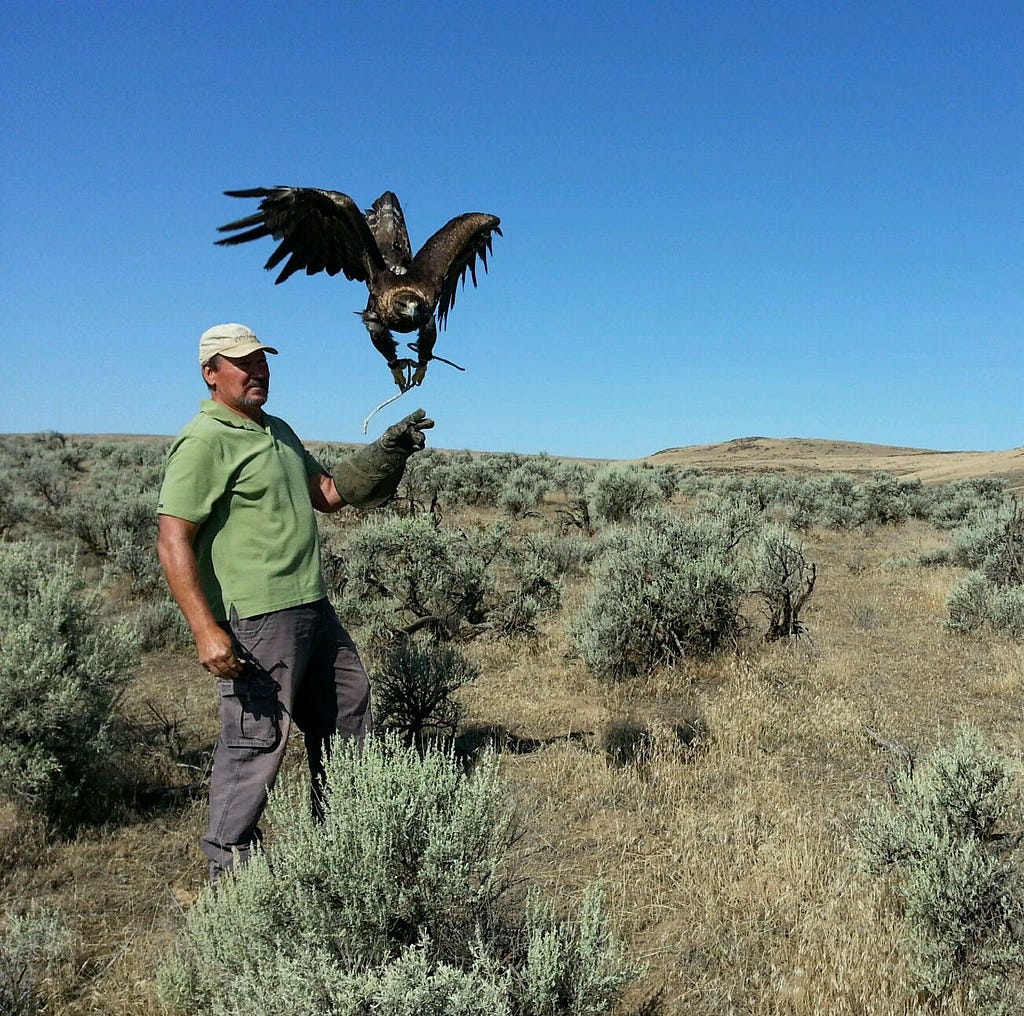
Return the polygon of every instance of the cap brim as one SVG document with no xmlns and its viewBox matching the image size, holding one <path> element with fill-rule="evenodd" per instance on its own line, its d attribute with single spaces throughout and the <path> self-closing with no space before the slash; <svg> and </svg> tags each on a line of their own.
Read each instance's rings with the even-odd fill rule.
<svg viewBox="0 0 1024 1016">
<path fill-rule="evenodd" d="M 258 351 L 262 351 L 273 354 L 278 354 L 278 349 L 258 341 L 245 340 L 233 345 L 212 352 L 203 363 L 209 362 L 216 354 L 230 358 L 242 358 Z"/>
</svg>

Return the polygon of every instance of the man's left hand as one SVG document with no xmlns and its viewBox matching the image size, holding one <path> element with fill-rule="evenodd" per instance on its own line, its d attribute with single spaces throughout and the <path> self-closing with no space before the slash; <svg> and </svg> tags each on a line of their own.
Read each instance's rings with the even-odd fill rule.
<svg viewBox="0 0 1024 1016">
<path fill-rule="evenodd" d="M 434 421 L 426 416 L 425 411 L 421 408 L 410 414 L 397 423 L 386 429 L 379 440 L 380 445 L 385 449 L 398 451 L 410 455 L 424 448 L 426 441 L 423 431 L 434 427 Z"/>
</svg>

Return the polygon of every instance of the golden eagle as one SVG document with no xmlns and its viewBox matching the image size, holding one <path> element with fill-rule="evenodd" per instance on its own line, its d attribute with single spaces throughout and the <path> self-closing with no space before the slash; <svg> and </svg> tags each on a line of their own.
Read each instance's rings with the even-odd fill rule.
<svg viewBox="0 0 1024 1016">
<path fill-rule="evenodd" d="M 433 354 L 438 322 L 443 328 L 456 298 L 457 285 L 469 271 L 475 287 L 477 256 L 486 271 L 493 233 L 501 234 L 499 217 L 481 212 L 458 215 L 432 235 L 413 258 L 402 208 L 396 195 L 386 190 L 364 214 L 348 195 L 335 191 L 281 186 L 225 192 L 228 197 L 261 198 L 257 213 L 220 227 L 218 232 L 235 232 L 216 243 L 230 246 L 269 236 L 280 242 L 264 267 L 269 270 L 288 259 L 276 280 L 277 285 L 301 269 L 309 276 L 325 270 L 331 277 L 342 271 L 347 279 L 366 283 L 370 298 L 361 316 L 375 348 L 385 357 L 396 384 L 403 391 L 422 382 Z M 418 331 L 417 341 L 409 344 L 417 359 L 399 358 L 392 331 L 403 333 Z"/>
</svg>

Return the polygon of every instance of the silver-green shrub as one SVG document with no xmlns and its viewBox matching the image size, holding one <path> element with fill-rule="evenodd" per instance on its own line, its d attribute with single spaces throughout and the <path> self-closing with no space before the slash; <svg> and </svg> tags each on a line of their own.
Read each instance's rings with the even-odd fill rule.
<svg viewBox="0 0 1024 1016">
<path fill-rule="evenodd" d="M 129 580 L 131 594 L 143 599 L 163 596 L 165 588 L 155 552 L 157 524 L 156 498 L 160 483 L 164 451 L 163 444 L 138 441 L 96 442 L 71 442 L 61 436 L 40 435 L 30 439 L 0 441 L 0 533 L 7 531 L 16 536 L 46 533 L 48 539 L 102 560 L 108 576 Z"/>
<path fill-rule="evenodd" d="M 989 609 L 991 624 L 995 630 L 1004 632 L 1016 640 L 1024 640 L 1024 586 L 1015 585 L 995 591 L 991 598 Z"/>
<path fill-rule="evenodd" d="M 873 479 L 859 485 L 857 489 L 855 505 L 859 524 L 897 524 L 905 521 L 914 515 L 914 495 L 921 487 L 920 481 L 901 481 L 888 474 L 877 473 Z"/>
<path fill-rule="evenodd" d="M 546 557 L 540 544 L 535 546 L 506 520 L 489 527 L 461 529 L 437 524 L 432 516 L 421 514 L 409 517 L 389 516 L 370 517 L 350 535 L 344 551 L 334 546 L 329 570 L 334 589 L 341 595 L 340 612 L 353 623 L 395 634 L 412 634 L 425 628 L 437 638 L 463 640 L 489 633 L 508 635 L 531 633 L 538 613 L 558 605 L 558 576 L 555 562 Z"/>
<path fill-rule="evenodd" d="M 979 1013 L 1017 1013 L 1024 1002 L 1013 980 L 1024 958 L 1024 947 L 1018 929 L 1024 916 L 1024 894 L 1020 850 L 1015 838 L 1002 836 L 1002 826 L 1020 829 L 1021 809 L 1015 786 L 1016 766 L 987 747 L 975 731 L 961 730 L 950 747 L 938 749 L 912 771 L 904 771 L 895 777 L 895 801 L 872 809 L 861 828 L 860 839 L 871 870 L 890 873 L 898 904 L 905 917 L 911 945 L 912 975 L 917 988 L 936 1000 L 956 989 L 966 993 Z"/>
<path fill-rule="evenodd" d="M 929 547 L 919 552 L 916 558 L 910 559 L 913 563 L 917 564 L 923 567 L 932 567 L 948 565 L 951 563 L 951 556 L 948 547 Z"/>
<path fill-rule="evenodd" d="M 947 626 L 950 630 L 959 634 L 967 634 L 977 631 L 990 620 L 993 588 L 981 572 L 969 572 L 954 584 L 947 599 L 948 618 Z"/>
<path fill-rule="evenodd" d="M 409 460 L 400 486 L 396 505 L 410 513 L 429 511 L 436 513 L 462 506 L 498 507 L 515 517 L 521 517 L 537 506 L 545 493 L 555 489 L 569 489 L 578 484 L 581 467 L 567 466 L 546 454 L 528 456 L 514 453 L 489 453 L 476 456 L 469 452 L 445 452 L 429 449 Z"/>
<path fill-rule="evenodd" d="M 667 496 L 653 471 L 629 466 L 606 466 L 597 470 L 585 492 L 589 505 L 590 517 L 603 524 L 622 522 L 642 513 L 665 500 Z"/>
<path fill-rule="evenodd" d="M 998 478 L 972 478 L 933 486 L 925 489 L 922 496 L 922 515 L 937 526 L 948 529 L 961 524 L 983 511 L 1000 509 L 1005 497 L 1005 481 Z"/>
<path fill-rule="evenodd" d="M 31 802 L 55 820 L 88 804 L 114 751 L 109 738 L 115 705 L 128 680 L 135 655 L 134 635 L 126 624 L 104 625 L 97 596 L 84 589 L 71 559 L 36 542 L 0 543 L 0 793 Z"/>
<path fill-rule="evenodd" d="M 462 505 L 494 504 L 501 481 L 468 452 L 447 453 L 429 448 L 409 459 L 400 484 L 396 503 L 410 513 L 448 509 Z"/>
<path fill-rule="evenodd" d="M 109 558 L 137 551 L 154 563 L 149 574 L 157 574 L 155 549 L 157 530 L 156 504 L 160 478 L 151 474 L 144 480 L 137 476 L 120 476 L 108 473 L 98 473 L 91 476 L 89 485 L 69 494 L 65 501 L 51 513 L 50 526 L 60 532 L 74 536 L 92 553 L 102 558 Z M 147 578 L 144 591 L 152 592 L 155 584 Z M 126 574 L 138 573 L 138 565 L 125 568 Z"/>
<path fill-rule="evenodd" d="M 524 1016 L 548 1016 L 552 1014 L 572 1014 L 576 1016 L 597 1016 L 612 1011 L 624 987 L 633 977 L 616 942 L 610 934 L 600 894 L 592 889 L 585 897 L 576 922 L 558 921 L 549 903 L 534 900 L 527 912 L 528 945 L 525 963 L 517 965 L 513 993 L 517 998 L 514 1010 Z"/>
<path fill-rule="evenodd" d="M 733 512 L 720 511 L 686 518 L 670 512 L 652 512 L 630 526 L 615 527 L 607 534 L 604 554 L 596 563 L 593 581 L 582 608 L 571 627 L 571 636 L 582 659 L 596 674 L 609 679 L 629 678 L 675 663 L 690 655 L 706 655 L 726 645 L 744 626 L 739 607 L 748 579 L 747 566 L 736 550 L 745 530 Z"/>
<path fill-rule="evenodd" d="M 538 470 L 528 462 L 512 470 L 506 477 L 498 495 L 498 505 L 503 512 L 514 518 L 523 518 L 532 513 L 542 502 L 546 493 L 552 488 L 552 481 L 544 470 Z"/>
<path fill-rule="evenodd" d="M 530 907 L 513 892 L 518 864 L 518 824 L 492 756 L 484 756 L 469 777 L 448 753 L 429 749 L 422 758 L 393 737 L 373 737 L 360 750 L 339 742 L 328 761 L 323 825 L 312 820 L 303 779 L 287 774 L 271 794 L 268 811 L 274 833 L 267 854 L 255 853 L 248 865 L 202 896 L 188 912 L 179 951 L 161 973 L 162 997 L 174 1011 L 202 1016 L 361 1016 L 375 1013 L 404 1016 L 599 1016 L 610 1011 L 634 972 L 623 962 L 598 904 L 587 900 L 577 921 L 557 922 L 542 908 Z"/>
<path fill-rule="evenodd" d="M 20 490 L 20 484 L 0 465 L 0 537 L 4 537 L 13 532 L 18 525 L 31 517 L 32 509 L 32 500 Z"/>
<path fill-rule="evenodd" d="M 948 601 L 950 629 L 962 633 L 980 630 L 986 626 L 1006 632 L 1014 638 L 1024 637 L 1024 510 L 1014 501 L 993 509 L 974 512 L 966 523 L 954 531 L 950 556 L 952 562 L 973 569 L 952 588 Z"/>
<path fill-rule="evenodd" d="M 409 633 L 424 627 L 441 636 L 456 638 L 486 621 L 488 600 L 495 583 L 490 566 L 500 547 L 458 529 L 438 526 L 430 515 L 410 517 L 372 516 L 350 536 L 344 557 L 343 616 L 359 621 L 375 606 L 385 608 L 391 617 L 390 628 Z"/>
<path fill-rule="evenodd" d="M 140 652 L 148 652 L 159 649 L 183 649 L 191 647 L 194 643 L 192 634 L 179 607 L 168 595 L 163 598 L 140 604 L 136 609 L 132 611 L 129 618 L 137 639 L 137 647 Z"/>
<path fill-rule="evenodd" d="M 952 555 L 955 563 L 979 571 L 995 586 L 1004 587 L 1024 583 L 1024 514 L 1016 503 L 1008 503 L 997 509 L 981 511 L 971 516 L 967 523 L 954 531 L 952 539 Z"/>
<path fill-rule="evenodd" d="M 652 480 L 661 493 L 662 498 L 669 499 L 680 489 L 680 472 L 674 467 L 643 462 L 638 465 L 640 472 Z"/>
<path fill-rule="evenodd" d="M 0 921 L 0 1012 L 6 1016 L 30 1016 L 47 1011 L 44 985 L 55 968 L 70 958 L 72 941 L 65 922 L 56 912 L 37 908 L 24 913 L 7 912 Z"/>
<path fill-rule="evenodd" d="M 857 482 L 851 474 L 833 472 L 813 482 L 809 481 L 804 484 L 805 495 L 802 507 L 809 513 L 820 520 L 821 524 L 831 529 L 847 529 L 855 526 L 862 520 L 858 509 Z"/>
</svg>

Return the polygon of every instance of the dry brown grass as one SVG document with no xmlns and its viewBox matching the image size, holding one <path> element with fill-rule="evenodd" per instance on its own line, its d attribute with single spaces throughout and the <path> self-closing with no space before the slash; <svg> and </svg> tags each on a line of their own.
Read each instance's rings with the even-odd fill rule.
<svg viewBox="0 0 1024 1016">
<path fill-rule="evenodd" d="M 923 753 L 946 741 L 961 722 L 979 726 L 1002 751 L 1020 755 L 1019 708 L 1023 657 L 1018 646 L 954 639 L 944 631 L 945 601 L 954 569 L 885 568 L 889 557 L 906 557 L 941 540 L 932 528 L 916 524 L 867 534 L 811 533 L 806 543 L 823 576 L 806 615 L 812 636 L 792 645 L 748 646 L 735 654 L 656 675 L 647 681 L 609 688 L 590 679 L 578 664 L 562 658 L 559 638 L 536 657 L 505 654 L 466 695 L 474 717 L 547 738 L 573 730 L 597 731 L 617 717 L 648 718 L 662 734 L 648 766 L 617 768 L 608 764 L 595 743 L 556 742 L 534 754 L 508 757 L 506 771 L 521 797 L 531 838 L 531 876 L 559 897 L 578 897 L 595 878 L 605 882 L 618 927 L 649 967 L 640 992 L 662 989 L 667 1011 L 680 1014 L 923 1013 L 909 998 L 899 929 L 877 883 L 861 870 L 852 838 L 870 796 L 884 794 L 884 777 L 893 762 L 864 735 L 867 724 Z M 698 714 L 709 732 L 702 750 L 682 749 L 669 732 L 673 723 Z M 970 1011 L 954 1000 L 947 1012 Z"/>
<path fill-rule="evenodd" d="M 463 692 L 467 723 L 500 728 L 539 742 L 534 751 L 506 752 L 503 765 L 526 824 L 528 877 L 559 900 L 576 900 L 594 879 L 603 882 L 617 931 L 648 968 L 630 999 L 634 1005 L 660 991 L 665 1014 L 924 1014 L 908 992 L 901 931 L 878 881 L 862 872 L 852 838 L 870 797 L 881 795 L 891 760 L 864 735 L 865 724 L 923 753 L 948 740 L 957 724 L 974 724 L 1000 750 L 1019 757 L 1024 649 L 1005 640 L 957 639 L 944 631 L 945 598 L 958 572 L 953 568 L 887 567 L 887 561 L 942 544 L 948 537 L 922 523 L 866 533 L 813 531 L 804 536 L 809 558 L 819 564 L 819 583 L 804 615 L 811 635 L 793 644 L 761 645 L 753 638 L 735 652 L 616 686 L 599 683 L 567 651 L 566 623 L 583 589 L 568 589 L 565 607 L 535 643 L 481 642 L 469 647 L 483 674 Z M 22 815 L 0 814 L 0 884 L 8 904 L 34 899 L 64 911 L 79 940 L 75 976 L 57 990 L 54 1012 L 114 1016 L 156 1011 L 153 976 L 206 872 L 197 844 L 204 818 L 203 799 L 171 796 L 155 802 L 129 822 L 118 820 L 65 842 L 49 843 Z M 141 723 L 151 703 L 172 726 L 177 742 L 146 751 L 154 785 L 201 779 L 180 760 L 201 758 L 215 736 L 213 691 L 188 653 L 145 661 L 129 701 Z M 641 765 L 611 765 L 600 746 L 606 725 L 626 717 L 651 725 L 655 747 Z M 695 745 L 681 746 L 672 728 L 699 720 L 707 732 Z M 968 1016 L 966 1006 L 953 999 L 943 1012 Z"/>
</svg>

